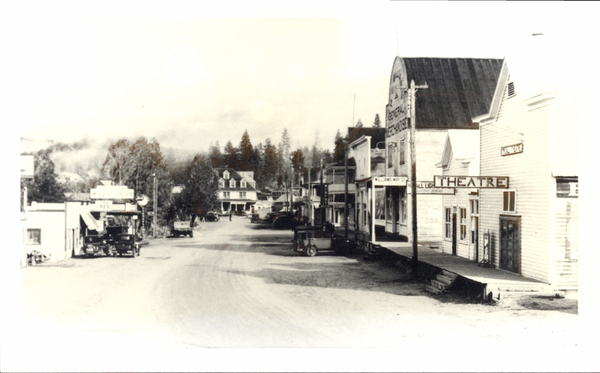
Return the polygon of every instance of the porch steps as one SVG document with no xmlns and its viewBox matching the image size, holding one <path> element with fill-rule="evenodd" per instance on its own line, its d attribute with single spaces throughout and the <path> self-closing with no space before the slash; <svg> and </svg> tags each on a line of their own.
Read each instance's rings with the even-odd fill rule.
<svg viewBox="0 0 600 373">
<path fill-rule="evenodd" d="M 429 285 L 426 285 L 426 290 L 431 293 L 438 294 L 444 292 L 448 287 L 452 285 L 458 276 L 457 274 L 444 270 L 438 274 L 435 279 L 431 280 Z"/>
</svg>

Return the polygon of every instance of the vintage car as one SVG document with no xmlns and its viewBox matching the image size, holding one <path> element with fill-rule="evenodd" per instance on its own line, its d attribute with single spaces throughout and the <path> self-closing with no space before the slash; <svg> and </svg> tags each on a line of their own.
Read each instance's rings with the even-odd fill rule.
<svg viewBox="0 0 600 373">
<path fill-rule="evenodd" d="M 114 245 L 113 256 L 116 256 L 118 253 L 120 257 L 124 254 L 131 254 L 132 257 L 139 256 L 140 254 L 140 245 L 136 240 L 136 236 L 132 234 L 119 234 L 116 239 Z"/>
<path fill-rule="evenodd" d="M 110 246 L 107 242 L 105 237 L 98 235 L 90 235 L 84 237 L 84 243 L 82 251 L 84 255 L 89 257 L 92 256 L 109 255 L 110 251 Z"/>
<path fill-rule="evenodd" d="M 347 254 L 351 249 L 351 242 L 341 237 L 339 237 L 318 227 L 299 226 L 294 229 L 293 250 L 301 254 L 301 255 L 314 256 L 321 252 L 334 252 L 337 254 Z"/>
</svg>

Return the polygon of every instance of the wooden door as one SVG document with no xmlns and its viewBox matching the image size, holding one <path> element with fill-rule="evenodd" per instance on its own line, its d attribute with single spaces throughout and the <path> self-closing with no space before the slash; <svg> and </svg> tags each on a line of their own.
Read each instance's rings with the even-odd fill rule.
<svg viewBox="0 0 600 373">
<path fill-rule="evenodd" d="M 521 259 L 520 236 L 520 217 L 514 217 L 500 216 L 500 268 L 521 274 Z"/>
<path fill-rule="evenodd" d="M 457 214 L 453 212 L 452 217 L 452 255 L 457 255 Z"/>
</svg>

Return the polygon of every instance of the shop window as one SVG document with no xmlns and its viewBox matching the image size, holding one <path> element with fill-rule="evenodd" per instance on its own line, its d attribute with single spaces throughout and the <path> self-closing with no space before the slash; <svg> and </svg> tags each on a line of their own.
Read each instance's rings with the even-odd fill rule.
<svg viewBox="0 0 600 373">
<path fill-rule="evenodd" d="M 516 192 L 514 191 L 504 191 L 503 194 L 503 211 L 506 212 L 516 212 Z"/>
<path fill-rule="evenodd" d="M 460 208 L 460 240 L 464 242 L 467 238 L 467 209 L 465 208 Z"/>
<path fill-rule="evenodd" d="M 451 239 L 452 237 L 452 215 L 451 208 L 445 208 L 445 238 Z"/>
<path fill-rule="evenodd" d="M 41 245 L 41 229 L 27 229 L 27 245 Z"/>
<path fill-rule="evenodd" d="M 401 200 L 401 223 L 404 223 L 404 225 L 407 221 L 407 200 L 405 196 L 403 196 Z"/>
</svg>

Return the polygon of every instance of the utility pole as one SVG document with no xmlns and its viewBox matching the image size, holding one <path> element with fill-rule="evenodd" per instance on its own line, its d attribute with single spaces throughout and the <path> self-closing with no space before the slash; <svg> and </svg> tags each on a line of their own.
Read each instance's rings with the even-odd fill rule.
<svg viewBox="0 0 600 373">
<path fill-rule="evenodd" d="M 325 215 L 324 211 L 325 211 L 324 198 L 324 194 L 323 173 L 323 158 L 321 158 L 321 162 L 320 183 L 320 224 L 322 228 L 325 226 Z"/>
<path fill-rule="evenodd" d="M 418 263 L 418 239 L 417 216 L 417 190 L 416 180 L 417 176 L 416 167 L 416 151 L 415 146 L 416 128 L 415 103 L 416 101 L 415 96 L 418 88 L 428 89 L 428 85 L 415 86 L 414 80 L 411 80 L 409 91 L 410 113 L 409 123 L 410 131 L 410 143 L 411 173 L 410 177 L 411 195 L 412 204 L 411 208 L 412 214 L 412 236 L 413 256 L 412 260 L 413 264 L 413 275 L 415 275 Z"/>
<path fill-rule="evenodd" d="M 348 182 L 349 184 L 348 175 L 348 142 L 344 140 L 344 148 L 345 154 L 344 159 L 345 181 L 344 207 L 344 234 L 346 241 L 348 238 Z"/>
</svg>

